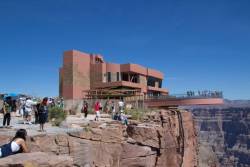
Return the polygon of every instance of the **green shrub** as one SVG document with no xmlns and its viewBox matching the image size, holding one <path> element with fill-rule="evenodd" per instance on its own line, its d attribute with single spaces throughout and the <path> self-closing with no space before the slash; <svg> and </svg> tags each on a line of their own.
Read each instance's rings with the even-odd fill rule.
<svg viewBox="0 0 250 167">
<path fill-rule="evenodd" d="M 143 121 L 146 114 L 150 112 L 151 112 L 151 110 L 145 109 L 132 109 L 130 110 L 125 110 L 125 114 L 130 115 L 131 115 L 131 119 L 134 120 Z"/>
<path fill-rule="evenodd" d="M 65 120 L 67 115 L 66 112 L 64 112 L 62 108 L 58 107 L 51 107 L 53 108 L 49 108 L 49 119 L 52 123 L 52 125 L 57 126 L 58 126 L 62 123 L 61 122 Z"/>
</svg>

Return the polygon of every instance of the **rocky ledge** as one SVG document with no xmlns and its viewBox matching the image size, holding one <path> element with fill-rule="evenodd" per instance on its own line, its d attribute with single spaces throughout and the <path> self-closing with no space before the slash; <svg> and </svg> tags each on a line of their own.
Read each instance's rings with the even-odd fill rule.
<svg viewBox="0 0 250 167">
<path fill-rule="evenodd" d="M 5 158 L 0 159 L 0 167 L 43 167 L 72 167 L 73 165 L 73 160 L 71 157 L 67 156 L 57 156 L 55 155 L 42 152 L 34 152 L 32 153 L 18 154 L 14 156 L 10 156 Z"/>
<path fill-rule="evenodd" d="M 193 121 L 191 113 L 184 111 L 180 111 L 176 109 L 166 110 L 157 111 L 147 114 L 143 122 L 131 121 L 129 126 L 127 127 L 115 121 L 101 122 L 93 122 L 91 121 L 80 129 L 79 128 L 74 131 L 69 131 L 68 133 L 52 134 L 34 135 L 29 137 L 28 144 L 31 149 L 31 153 L 27 154 L 20 154 L 1 159 L 0 161 L 1 167 L 16 165 L 25 166 L 27 163 L 32 166 L 42 166 L 46 167 L 55 166 L 77 166 L 82 167 L 86 166 L 109 167 L 133 167 L 137 166 L 144 167 L 188 166 L 198 166 L 197 155 L 197 144 Z M 0 142 L 8 140 L 9 136 L 1 136 Z M 22 159 L 28 161 L 21 161 Z"/>
</svg>

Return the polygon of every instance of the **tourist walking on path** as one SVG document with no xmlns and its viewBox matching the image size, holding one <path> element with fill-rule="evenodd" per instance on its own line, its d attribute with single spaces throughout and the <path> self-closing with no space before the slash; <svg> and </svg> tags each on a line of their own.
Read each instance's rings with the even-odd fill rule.
<svg viewBox="0 0 250 167">
<path fill-rule="evenodd" d="M 111 108 L 112 115 L 112 119 L 114 119 L 116 111 L 115 108 L 115 103 L 116 102 L 112 101 Z"/>
<path fill-rule="evenodd" d="M 124 102 L 122 98 L 118 103 L 119 107 L 119 114 L 123 113 L 124 109 Z"/>
<path fill-rule="evenodd" d="M 82 113 L 84 113 L 84 118 L 87 118 L 88 112 L 88 103 L 85 101 L 84 101 L 82 109 Z"/>
<path fill-rule="evenodd" d="M 49 98 L 45 97 L 40 105 L 38 113 L 39 122 L 40 126 L 40 131 L 45 131 L 44 129 L 44 125 L 46 122 L 48 118 L 48 99 Z"/>
<path fill-rule="evenodd" d="M 95 104 L 94 108 L 96 113 L 95 121 L 98 121 L 100 117 L 100 103 L 98 100 Z"/>
<path fill-rule="evenodd" d="M 39 122 L 39 111 L 41 103 L 42 102 L 38 102 L 36 105 L 35 112 L 35 124 L 38 124 Z"/>
<path fill-rule="evenodd" d="M 7 144 L 0 146 L 0 158 L 1 158 L 12 155 L 19 153 L 25 153 L 29 152 L 27 147 L 26 140 L 27 133 L 25 129 L 19 129 L 16 133 L 14 138 Z"/>
<path fill-rule="evenodd" d="M 31 119 L 33 108 L 33 106 L 37 104 L 37 103 L 32 101 L 31 98 L 27 98 L 26 102 L 25 103 L 24 121 L 24 124 L 28 123 L 29 125 L 33 124 L 31 123 Z"/>
<path fill-rule="evenodd" d="M 3 126 L 4 128 L 7 122 L 7 127 L 10 127 L 11 116 L 11 112 L 12 110 L 10 102 L 12 100 L 9 98 L 7 98 L 3 105 L 3 115 L 4 113 L 3 121 Z"/>
<path fill-rule="evenodd" d="M 19 101 L 19 114 L 20 116 L 24 116 L 25 108 L 25 98 L 20 98 Z"/>
</svg>

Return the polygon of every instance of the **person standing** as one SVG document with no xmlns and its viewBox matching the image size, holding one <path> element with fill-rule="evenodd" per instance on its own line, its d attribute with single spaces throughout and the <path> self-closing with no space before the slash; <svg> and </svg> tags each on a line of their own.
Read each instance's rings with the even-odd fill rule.
<svg viewBox="0 0 250 167">
<path fill-rule="evenodd" d="M 38 102 L 36 105 L 35 112 L 35 124 L 38 124 L 39 122 L 39 111 L 41 103 L 42 102 Z"/>
<path fill-rule="evenodd" d="M 36 105 L 36 102 L 34 102 L 30 99 L 32 98 L 27 98 L 26 102 L 25 103 L 25 110 L 24 117 L 25 121 L 24 119 L 24 124 L 28 123 L 29 125 L 33 124 L 31 122 L 31 118 L 32 114 L 33 106 Z"/>
<path fill-rule="evenodd" d="M 122 98 L 118 103 L 119 107 L 119 114 L 123 113 L 124 107 L 124 102 Z"/>
<path fill-rule="evenodd" d="M 55 99 L 52 98 L 51 101 L 51 105 L 49 106 L 54 107 L 57 105 L 55 103 Z"/>
<path fill-rule="evenodd" d="M 4 102 L 3 107 L 3 112 L 4 116 L 3 121 L 3 126 L 4 128 L 7 122 L 7 127 L 10 127 L 11 115 L 12 107 L 11 109 L 10 100 L 8 99 Z"/>
<path fill-rule="evenodd" d="M 20 98 L 19 101 L 20 104 L 19 111 L 20 116 L 24 117 L 22 116 L 24 116 L 25 108 L 25 99 L 24 98 Z"/>
<path fill-rule="evenodd" d="M 20 104 L 20 100 L 19 98 L 16 102 L 16 107 L 17 105 L 16 112 L 16 116 L 19 117 L 20 115 L 20 108 L 21 102 Z"/>
<path fill-rule="evenodd" d="M 87 118 L 88 112 L 88 104 L 85 100 L 84 103 L 83 108 L 84 118 Z"/>
<path fill-rule="evenodd" d="M 114 119 L 116 111 L 115 108 L 115 103 L 116 102 L 112 101 L 111 108 L 112 115 L 112 119 Z"/>
<path fill-rule="evenodd" d="M 38 115 L 40 127 L 40 131 L 45 131 L 44 129 L 44 125 L 46 122 L 48 118 L 48 99 L 46 96 L 44 99 L 43 97 L 42 103 L 41 103 L 39 108 Z"/>
<path fill-rule="evenodd" d="M 15 99 L 11 101 L 11 104 L 12 108 L 11 106 L 12 111 L 11 111 L 13 115 L 14 116 L 18 116 L 16 115 L 17 113 L 17 99 L 16 101 Z"/>
<path fill-rule="evenodd" d="M 95 104 L 95 107 L 94 107 L 96 114 L 95 121 L 98 121 L 100 116 L 100 103 L 98 100 Z"/>
<path fill-rule="evenodd" d="M 63 96 L 60 100 L 60 106 L 63 110 L 64 108 L 64 103 Z"/>
</svg>

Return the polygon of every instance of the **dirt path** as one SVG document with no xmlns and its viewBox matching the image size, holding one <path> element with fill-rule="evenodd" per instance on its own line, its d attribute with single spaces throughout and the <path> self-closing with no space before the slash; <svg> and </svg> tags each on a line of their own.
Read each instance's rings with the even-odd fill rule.
<svg viewBox="0 0 250 167">
<path fill-rule="evenodd" d="M 34 124 L 30 125 L 26 124 L 23 124 L 23 120 L 22 117 L 20 117 L 12 116 L 11 121 L 11 128 L 3 128 L 2 125 L 3 120 L 3 116 L 1 113 L 0 118 L 0 136 L 1 134 L 13 136 L 15 133 L 17 129 L 21 129 L 22 128 L 27 130 L 29 136 L 30 134 L 30 136 L 47 133 L 48 134 L 57 134 L 66 133 L 72 131 L 79 130 L 84 124 L 88 124 L 90 121 L 94 121 L 95 115 L 88 115 L 88 117 L 86 119 L 84 118 L 80 115 L 71 115 L 67 116 L 66 120 L 62 123 L 60 127 L 54 126 L 51 125 L 51 123 L 47 123 L 45 124 L 45 128 L 46 132 L 39 132 L 39 124 Z M 101 118 L 100 122 L 101 121 L 104 122 L 111 121 L 111 119 L 107 118 Z"/>
</svg>

